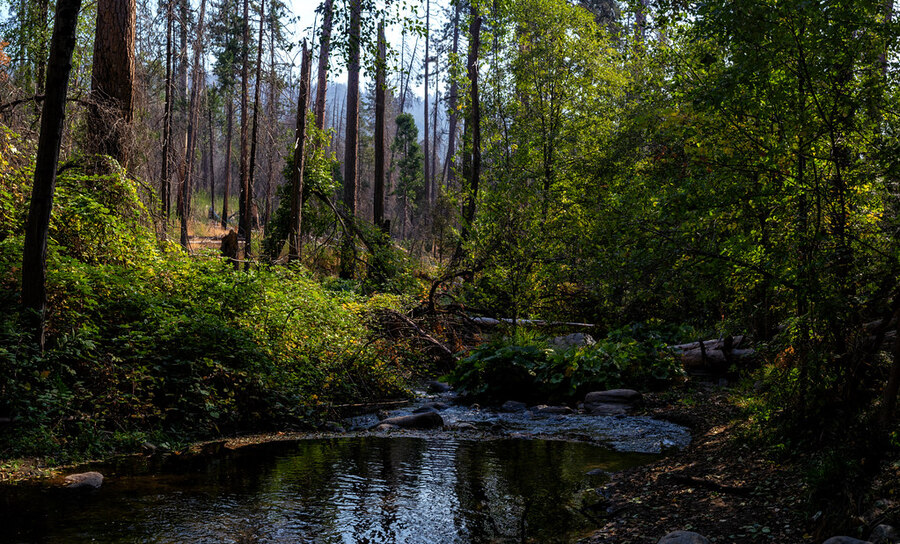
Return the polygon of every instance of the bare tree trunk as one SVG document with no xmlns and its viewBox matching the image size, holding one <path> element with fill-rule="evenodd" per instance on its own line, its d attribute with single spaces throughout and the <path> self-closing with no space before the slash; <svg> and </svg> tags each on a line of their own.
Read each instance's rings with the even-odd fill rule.
<svg viewBox="0 0 900 544">
<path fill-rule="evenodd" d="M 170 177 L 171 155 L 172 115 L 172 70 L 173 66 L 172 47 L 173 18 L 171 0 L 167 0 L 166 63 L 165 98 L 161 178 L 160 185 L 162 210 L 166 220 L 170 217 L 171 199 L 171 181 Z M 163 233 L 166 230 L 164 226 Z"/>
<path fill-rule="evenodd" d="M 435 201 L 439 193 L 438 189 L 437 178 L 436 162 L 438 143 L 438 116 L 440 100 L 439 99 L 439 83 L 440 85 L 438 54 L 435 59 L 434 88 L 434 104 L 432 110 L 433 120 L 432 118 L 431 160 L 430 170 L 431 174 L 432 196 Z"/>
<path fill-rule="evenodd" d="M 376 227 L 389 234 L 389 226 L 385 223 L 384 216 L 385 152 L 385 92 L 386 48 L 384 32 L 384 22 L 379 22 L 378 33 L 376 69 L 374 147 L 375 155 L 374 159 L 375 167 L 373 214 L 373 221 Z"/>
<path fill-rule="evenodd" d="M 180 224 L 181 244 L 184 249 L 189 250 L 188 235 L 188 221 L 190 217 L 193 174 L 197 135 L 199 126 L 199 108 L 200 104 L 199 95 L 202 77 L 201 60 L 204 20 L 205 16 L 206 0 L 201 0 L 200 10 L 197 29 L 197 36 L 194 48 L 192 86 L 189 107 L 189 116 L 187 132 L 187 143 L 184 181 L 181 187 L 181 196 L 179 200 L 182 207 L 180 211 Z"/>
<path fill-rule="evenodd" d="M 458 93 L 458 85 L 451 72 L 449 95 L 449 119 L 447 156 L 444 167 L 444 172 L 445 186 L 449 186 L 453 184 L 455 180 L 455 170 L 453 166 L 453 162 L 456 151 L 456 142 L 458 117 L 457 113 Z M 459 17 L 460 19 L 461 2 L 457 1 L 454 8 L 452 58 L 456 58 L 458 53 L 459 35 Z"/>
<path fill-rule="evenodd" d="M 226 152 L 224 170 L 224 181 L 223 202 L 221 224 L 223 229 L 227 229 L 228 223 L 230 190 L 232 181 L 232 145 L 233 129 L 234 107 L 232 97 L 228 94 L 226 98 L 228 102 L 226 108 L 227 112 L 226 131 L 226 139 L 225 146 Z"/>
<path fill-rule="evenodd" d="M 316 126 L 319 130 L 323 130 L 325 125 L 325 116 L 327 85 L 327 74 L 333 18 L 333 0 L 325 0 L 324 7 L 324 16 L 320 44 L 320 48 L 318 62 L 317 87 L 317 93 L 315 107 L 315 122 Z"/>
<path fill-rule="evenodd" d="M 400 106 L 399 108 L 401 113 L 405 112 L 405 108 L 406 98 L 409 93 L 409 84 L 412 77 L 413 66 L 415 62 L 418 42 L 418 35 L 417 35 L 410 60 L 409 67 L 406 71 L 406 76 L 405 83 L 401 84 Z"/>
<path fill-rule="evenodd" d="M 241 89 L 240 165 L 240 205 L 239 236 L 244 236 L 245 244 L 244 258 L 248 261 L 247 265 L 249 269 L 249 262 L 251 238 L 250 228 L 251 200 L 252 187 L 249 174 L 249 119 L 248 115 L 249 73 L 249 0 L 243 0 L 243 22 Z"/>
<path fill-rule="evenodd" d="M 91 147 L 95 152 L 112 156 L 125 166 L 128 158 L 127 128 L 133 117 L 133 104 L 135 61 L 134 56 L 136 13 L 135 0 L 98 0 L 91 83 L 92 104 L 89 109 L 88 126 Z"/>
<path fill-rule="evenodd" d="M 301 77 L 298 99 L 296 125 L 296 138 L 293 162 L 294 169 L 291 196 L 291 226 L 289 240 L 289 260 L 293 261 L 301 259 L 302 246 L 301 233 L 303 197 L 305 149 L 307 114 L 310 90 L 310 79 L 311 63 L 310 52 L 304 39 L 302 50 Z"/>
<path fill-rule="evenodd" d="M 269 93 L 267 108 L 269 121 L 273 126 L 277 126 L 277 81 L 275 61 L 276 29 L 275 25 L 271 25 L 270 32 L 270 46 L 269 50 L 270 54 L 270 70 Z M 267 153 L 266 196 L 265 217 L 263 223 L 266 229 L 271 218 L 273 204 L 274 182 L 274 143 L 270 135 Z M 271 129 L 267 134 L 271 134 Z"/>
<path fill-rule="evenodd" d="M 57 0 L 54 28 L 51 41 L 38 147 L 35 166 L 34 181 L 25 232 L 22 271 L 22 301 L 25 312 L 25 321 L 33 326 L 37 342 L 43 351 L 45 335 L 47 238 L 55 188 L 59 151 L 63 135 L 66 102 L 69 78 L 72 66 L 72 56 L 76 42 L 76 29 L 81 0 Z"/>
<path fill-rule="evenodd" d="M 254 101 L 253 112 L 249 172 L 250 193 L 252 196 L 255 185 L 256 160 L 258 143 L 258 125 L 261 82 L 262 57 L 263 45 L 263 33 L 265 0 L 260 1 L 260 19 L 255 78 Z M 252 213 L 252 197 L 247 203 L 251 209 L 251 218 L 248 226 L 252 229 L 252 219 L 256 215 Z"/>
</svg>

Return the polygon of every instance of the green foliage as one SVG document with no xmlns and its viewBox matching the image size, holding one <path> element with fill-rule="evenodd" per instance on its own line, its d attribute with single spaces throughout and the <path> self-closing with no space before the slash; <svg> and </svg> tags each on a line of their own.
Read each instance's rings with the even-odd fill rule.
<svg viewBox="0 0 900 544">
<path fill-rule="evenodd" d="M 476 399 L 498 402 L 513 399 L 531 402 L 548 401 L 571 401 L 590 391 L 626 386 L 631 387 L 654 387 L 682 376 L 682 371 L 675 357 L 657 337 L 649 336 L 641 341 L 629 336 L 626 330 L 611 331 L 606 338 L 592 345 L 570 347 L 565 349 L 547 347 L 546 341 L 518 338 L 528 343 L 508 339 L 482 344 L 460 361 L 448 378 L 462 395 Z"/>
</svg>

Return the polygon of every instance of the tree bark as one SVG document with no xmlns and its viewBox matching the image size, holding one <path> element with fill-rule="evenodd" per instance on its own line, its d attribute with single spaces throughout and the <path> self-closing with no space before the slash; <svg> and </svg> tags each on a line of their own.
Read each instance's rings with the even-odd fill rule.
<svg viewBox="0 0 900 544">
<path fill-rule="evenodd" d="M 458 128 L 458 116 L 457 112 L 458 94 L 458 84 L 451 70 L 450 77 L 450 85 L 448 97 L 449 103 L 449 114 L 448 143 L 447 156 L 444 167 L 444 172 L 445 186 L 449 186 L 455 182 L 455 169 L 453 166 L 453 162 L 456 151 L 456 135 Z M 456 58 L 458 54 L 459 36 L 459 22 L 461 6 L 461 2 L 457 1 L 454 8 L 452 58 Z"/>
<path fill-rule="evenodd" d="M 199 95 L 202 77 L 201 60 L 204 21 L 205 17 L 206 0 L 201 0 L 200 10 L 197 27 L 198 31 L 194 49 L 193 68 L 187 132 L 187 143 L 183 182 L 181 186 L 181 194 L 179 201 L 181 205 L 180 216 L 180 231 L 181 245 L 185 250 L 189 250 L 188 229 L 188 221 L 190 216 L 193 175 L 197 135 L 199 124 Z"/>
<path fill-rule="evenodd" d="M 320 47 L 318 62 L 317 85 L 317 93 L 315 107 L 315 121 L 316 127 L 320 130 L 324 130 L 325 122 L 326 97 L 327 89 L 327 74 L 333 18 L 333 0 L 325 0 L 323 8 L 323 24 L 321 32 Z"/>
<path fill-rule="evenodd" d="M 261 0 L 259 14 L 260 18 L 258 42 L 256 65 L 254 97 L 250 153 L 249 174 L 250 193 L 252 196 L 255 183 L 256 160 L 258 143 L 258 125 L 261 83 L 262 58 L 263 44 L 263 33 L 265 0 Z M 252 219 L 258 215 L 252 212 L 252 198 L 246 203 L 250 208 L 250 214 L 251 218 L 248 222 L 248 231 L 253 228 Z M 246 250 L 249 252 L 249 245 Z"/>
<path fill-rule="evenodd" d="M 429 60 L 430 46 L 430 0 L 426 0 L 425 46 L 424 71 L 424 168 L 425 202 L 429 208 L 435 199 L 432 193 L 431 172 L 429 164 L 430 151 L 429 142 Z M 425 213 L 430 214 L 430 210 Z"/>
<path fill-rule="evenodd" d="M 209 163 L 209 179 L 210 197 L 209 218 L 214 220 L 215 210 L 215 189 L 214 152 L 215 146 L 212 104 L 210 97 L 209 91 L 207 88 L 207 103 L 208 123 Z"/>
<path fill-rule="evenodd" d="M 385 94 L 386 48 L 384 30 L 384 22 L 379 22 L 378 33 L 376 68 L 374 146 L 375 155 L 374 160 L 375 175 L 374 184 L 373 219 L 374 225 L 384 232 L 388 232 L 384 220 L 384 195 L 385 173 Z"/>
<path fill-rule="evenodd" d="M 223 229 L 227 229 L 228 223 L 230 190 L 232 181 L 232 151 L 233 129 L 234 105 L 231 96 L 227 96 L 226 117 L 227 115 L 226 130 L 224 177 L 223 201 L 221 223 Z"/>
<path fill-rule="evenodd" d="M 310 79 L 311 63 L 310 52 L 304 39 L 302 50 L 301 75 L 297 109 L 296 128 L 296 138 L 293 162 L 293 174 L 291 200 L 291 227 L 289 239 L 289 261 L 300 260 L 302 253 L 301 235 L 305 155 L 305 147 L 307 116 L 310 88 Z"/>
<path fill-rule="evenodd" d="M 251 236 L 250 231 L 251 223 L 250 219 L 251 209 L 251 194 L 252 188 L 249 175 L 249 136 L 248 132 L 249 126 L 248 110 L 249 78 L 249 0 L 244 0 L 243 5 L 242 67 L 241 74 L 241 116 L 240 139 L 240 201 L 239 236 L 243 236 L 245 241 L 245 249 L 244 258 L 249 263 Z"/>
<path fill-rule="evenodd" d="M 359 102 L 360 42 L 361 10 L 361 0 L 350 0 L 349 52 L 348 65 L 348 81 L 346 121 L 346 133 L 344 145 L 344 165 L 345 171 L 343 191 L 343 202 L 344 212 L 351 218 L 355 217 L 357 209 L 358 142 Z M 344 279 L 352 278 L 355 261 L 353 235 L 345 231 L 341 242 L 340 277 Z"/>
<path fill-rule="evenodd" d="M 135 66 L 134 52 L 135 40 L 136 6 L 135 0 L 98 0 L 91 84 L 92 103 L 88 115 L 88 129 L 92 151 L 111 156 L 119 161 L 123 166 L 127 166 L 128 151 L 127 128 L 133 118 L 133 101 Z"/>
<path fill-rule="evenodd" d="M 160 183 L 162 212 L 167 220 L 170 216 L 171 200 L 171 181 L 170 176 L 171 154 L 172 116 L 172 70 L 173 66 L 172 47 L 173 19 L 171 0 L 167 1 L 166 60 L 165 98 L 161 178 Z"/>
<path fill-rule="evenodd" d="M 33 325 L 37 342 L 43 351 L 44 343 L 44 321 L 46 306 L 46 268 L 47 240 L 55 187 L 60 145 L 62 140 L 69 78 L 72 66 L 72 56 L 76 41 L 76 29 L 81 0 L 58 0 L 48 63 L 47 77 L 45 84 L 46 96 L 42 107 L 41 128 L 36 159 L 33 188 L 25 230 L 22 273 L 22 302 L 25 309 L 26 323 Z"/>
</svg>

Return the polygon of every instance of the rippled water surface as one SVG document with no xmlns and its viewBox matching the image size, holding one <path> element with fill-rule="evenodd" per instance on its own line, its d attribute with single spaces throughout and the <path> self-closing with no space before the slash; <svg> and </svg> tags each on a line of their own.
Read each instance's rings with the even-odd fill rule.
<svg viewBox="0 0 900 544">
<path fill-rule="evenodd" d="M 0 541 L 64 543 L 97 542 L 179 542 L 388 543 L 569 542 L 593 528 L 590 516 L 581 512 L 576 497 L 595 484 L 586 473 L 597 468 L 613 471 L 650 461 L 647 455 L 617 453 L 588 444 L 537 440 L 476 440 L 356 437 L 301 441 L 245 448 L 218 457 L 181 461 L 154 468 L 129 464 L 103 468 L 108 477 L 100 491 L 85 493 L 31 486 L 0 489 Z"/>
</svg>

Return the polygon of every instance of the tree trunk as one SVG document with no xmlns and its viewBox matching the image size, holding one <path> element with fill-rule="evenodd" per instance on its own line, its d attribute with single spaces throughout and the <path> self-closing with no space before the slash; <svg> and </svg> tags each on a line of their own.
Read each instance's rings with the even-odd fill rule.
<svg viewBox="0 0 900 544">
<path fill-rule="evenodd" d="M 223 203 L 222 210 L 221 224 L 223 229 L 228 229 L 228 223 L 230 190 L 232 181 L 232 151 L 234 104 L 230 95 L 225 98 L 228 100 L 226 108 L 227 112 L 225 152 Z"/>
<path fill-rule="evenodd" d="M 254 98 L 251 141 L 249 171 L 249 178 L 250 190 L 249 194 L 253 194 L 256 166 L 256 161 L 258 142 L 258 125 L 261 82 L 262 57 L 263 45 L 263 33 L 265 0 L 260 1 L 260 15 L 259 33 L 256 64 Z M 253 228 L 252 219 L 259 215 L 252 213 L 252 197 L 248 203 L 251 209 L 251 218 L 248 224 L 248 231 Z M 247 248 L 249 253 L 249 244 Z"/>
<path fill-rule="evenodd" d="M 451 70 L 450 79 L 450 86 L 448 98 L 449 102 L 449 114 L 448 143 L 447 156 L 444 167 L 444 172 L 445 186 L 450 186 L 455 180 L 455 170 L 453 166 L 453 162 L 456 151 L 456 138 L 458 118 L 457 110 L 458 96 L 458 84 Z M 453 33 L 452 58 L 457 59 L 459 39 L 459 20 L 461 7 L 461 2 L 456 2 L 454 10 L 453 29 Z"/>
<path fill-rule="evenodd" d="M 320 130 L 324 130 L 327 86 L 327 74 L 333 18 L 333 0 L 325 0 L 324 7 L 323 24 L 321 32 L 320 48 L 318 62 L 317 87 L 317 93 L 315 107 L 315 121 L 316 127 Z"/>
<path fill-rule="evenodd" d="M 208 150 L 209 156 L 209 186 L 210 194 L 209 219 L 214 219 L 215 211 L 215 190 L 214 151 L 215 147 L 214 130 L 212 106 L 208 88 L 207 91 L 208 130 L 208 140 L 209 146 Z"/>
<path fill-rule="evenodd" d="M 133 101 L 135 66 L 134 52 L 135 40 L 136 8 L 135 0 L 98 0 L 91 83 L 91 105 L 88 116 L 88 129 L 92 151 L 111 156 L 126 167 L 128 155 L 127 128 L 133 117 Z"/>
<path fill-rule="evenodd" d="M 161 179 L 160 183 L 162 211 L 166 220 L 170 217 L 171 199 L 171 183 L 170 174 L 171 158 L 172 112 L 172 70 L 173 66 L 172 47 L 173 18 L 171 0 L 167 1 L 166 60 L 165 98 L 164 115 L 163 140 L 162 158 Z M 164 226 L 163 230 L 164 234 L 166 230 Z"/>
<path fill-rule="evenodd" d="M 430 37 L 430 0 L 426 0 L 425 46 L 424 73 L 424 159 L 424 183 L 426 208 L 430 207 L 434 199 L 432 192 L 431 173 L 429 162 L 430 152 L 429 143 L 429 69 Z M 426 210 L 427 217 L 430 216 L 430 210 Z"/>
<path fill-rule="evenodd" d="M 243 236 L 245 241 L 245 249 L 244 258 L 249 262 L 251 237 L 250 233 L 251 195 L 252 188 L 249 175 L 249 136 L 248 132 L 249 126 L 248 110 L 249 78 L 249 0 L 244 0 L 243 5 L 242 67 L 241 74 L 241 116 L 240 139 L 240 177 L 239 236 Z"/>
<path fill-rule="evenodd" d="M 181 187 L 181 196 L 179 200 L 181 204 L 180 217 L 181 244 L 184 249 L 189 250 L 188 237 L 188 221 L 190 217 L 192 186 L 197 135 L 199 126 L 199 95 L 202 77 L 201 64 L 203 29 L 205 15 L 206 1 L 201 0 L 200 10 L 197 29 L 197 36 L 194 48 L 194 66 L 192 76 L 192 86 L 189 107 L 189 116 L 187 134 L 187 143 L 184 180 Z"/>
<path fill-rule="evenodd" d="M 51 41 L 38 147 L 35 166 L 34 182 L 25 231 L 22 272 L 22 302 L 26 312 L 26 322 L 33 325 L 37 341 L 43 351 L 44 345 L 44 322 L 46 303 L 46 264 L 48 229 L 53 202 L 60 145 L 62 140 L 69 78 L 72 66 L 72 56 L 76 42 L 76 29 L 81 0 L 57 0 L 54 28 Z"/>
<path fill-rule="evenodd" d="M 430 167 L 432 191 L 432 201 L 436 200 L 439 193 L 437 181 L 436 161 L 438 144 L 438 127 L 439 97 L 439 84 L 440 84 L 438 55 L 437 53 L 435 58 L 434 87 L 434 103 L 432 109 L 432 130 Z"/>
<path fill-rule="evenodd" d="M 375 167 L 373 214 L 373 221 L 375 226 L 384 232 L 388 232 L 384 220 L 384 194 L 385 172 L 385 82 L 386 60 L 386 48 L 384 32 L 384 22 L 379 23 L 378 34 L 376 68 L 374 147 L 375 155 L 374 159 Z"/>
<path fill-rule="evenodd" d="M 357 204 L 358 144 L 359 100 L 360 46 L 361 0 L 350 0 L 350 9 L 348 77 L 345 148 L 344 153 L 344 161 L 345 171 L 343 193 L 343 200 L 344 212 L 353 220 L 356 214 Z M 355 257 L 353 247 L 353 234 L 344 231 L 342 242 L 340 270 L 339 276 L 344 279 L 352 278 Z"/>
<path fill-rule="evenodd" d="M 297 109 L 296 128 L 296 138 L 293 162 L 293 175 L 291 197 L 291 226 L 289 240 L 289 260 L 293 261 L 301 259 L 302 246 L 301 233 L 304 177 L 305 145 L 308 103 L 310 90 L 310 79 L 311 63 L 310 52 L 304 39 L 302 50 L 301 75 Z"/>
</svg>

